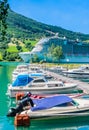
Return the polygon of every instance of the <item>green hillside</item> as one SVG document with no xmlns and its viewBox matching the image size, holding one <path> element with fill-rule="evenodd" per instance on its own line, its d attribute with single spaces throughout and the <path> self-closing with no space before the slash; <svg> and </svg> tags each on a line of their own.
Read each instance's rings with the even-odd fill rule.
<svg viewBox="0 0 89 130">
<path fill-rule="evenodd" d="M 61 37 L 64 37 L 65 35 L 66 38 L 76 40 L 77 38 L 83 41 L 89 40 L 89 35 L 84 34 L 71 31 L 61 28 L 62 27 L 53 26 L 41 23 L 42 22 L 38 22 L 32 19 L 25 17 L 10 10 L 9 9 L 8 20 L 7 18 L 8 26 L 8 35 L 9 37 L 13 37 L 21 39 L 25 39 L 28 38 L 35 39 L 33 38 L 37 39 L 42 38 L 44 36 L 51 36 L 55 33 L 59 33 L 60 38 Z"/>
<path fill-rule="evenodd" d="M 53 35 L 58 34 L 59 37 L 66 37 L 68 39 L 74 40 L 78 39 L 82 41 L 87 41 L 88 44 L 89 42 L 89 35 L 84 34 L 71 31 L 64 29 L 60 27 L 49 25 L 40 22 L 36 22 L 38 21 L 26 17 L 16 13 L 11 10 L 8 11 L 7 23 L 8 27 L 7 30 L 6 41 L 2 41 L 1 48 L 2 48 L 0 54 L 0 60 L 9 61 L 20 61 L 21 59 L 18 54 L 20 52 L 31 51 L 39 40 L 40 39 L 44 37 L 55 36 Z"/>
</svg>

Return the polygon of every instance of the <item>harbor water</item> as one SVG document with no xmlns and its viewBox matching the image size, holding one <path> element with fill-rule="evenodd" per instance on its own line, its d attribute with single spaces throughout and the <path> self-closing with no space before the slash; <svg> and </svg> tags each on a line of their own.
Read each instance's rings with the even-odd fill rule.
<svg viewBox="0 0 89 130">
<path fill-rule="evenodd" d="M 14 124 L 14 118 L 12 117 L 7 117 L 6 115 L 9 109 L 13 104 L 14 107 L 15 103 L 15 99 L 12 99 L 6 95 L 8 84 L 9 83 L 11 83 L 13 69 L 14 70 L 18 64 L 22 64 L 20 63 L 16 63 L 10 62 L 12 63 L 8 62 L 9 63 L 5 62 L 1 62 L 0 65 L 0 130 L 8 130 L 6 129 L 11 130 L 88 130 L 89 128 L 89 117 L 84 117 L 83 119 L 79 118 L 75 119 L 77 118 L 71 119 L 73 120 L 69 119 L 59 120 L 60 119 L 53 120 L 55 119 L 49 120 L 45 120 L 31 121 L 30 126 L 28 127 L 15 127 Z"/>
</svg>

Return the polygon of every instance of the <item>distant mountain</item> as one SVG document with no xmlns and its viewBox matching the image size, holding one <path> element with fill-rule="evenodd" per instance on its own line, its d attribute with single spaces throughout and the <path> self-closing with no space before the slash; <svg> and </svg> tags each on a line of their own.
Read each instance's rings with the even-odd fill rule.
<svg viewBox="0 0 89 130">
<path fill-rule="evenodd" d="M 9 10 L 8 19 L 7 17 L 8 29 L 8 36 L 13 37 L 24 39 L 25 38 L 42 38 L 44 36 L 51 36 L 55 34 L 55 33 L 59 33 L 57 34 L 61 37 L 66 37 L 66 38 L 74 40 L 79 39 L 83 41 L 88 40 L 89 40 L 89 35 L 87 34 L 80 33 L 67 30 L 57 26 L 48 25 L 40 22 L 37 22 L 37 21 L 26 17 L 16 13 L 11 10 Z"/>
</svg>

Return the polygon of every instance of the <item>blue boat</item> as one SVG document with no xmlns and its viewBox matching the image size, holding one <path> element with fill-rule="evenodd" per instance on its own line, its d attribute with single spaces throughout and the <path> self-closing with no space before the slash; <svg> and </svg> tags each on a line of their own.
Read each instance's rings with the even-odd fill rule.
<svg viewBox="0 0 89 130">
<path fill-rule="evenodd" d="M 16 108 L 9 113 L 8 112 L 8 116 L 13 116 L 13 112 L 14 113 L 14 117 L 19 111 L 20 113 L 21 114 L 27 114 L 32 119 L 42 119 L 59 118 L 63 119 L 61 118 L 79 117 L 89 116 L 89 102 L 87 102 L 87 99 L 84 99 L 80 97 L 76 98 L 72 98 L 68 96 L 64 95 L 54 95 L 56 96 L 52 96 L 40 99 L 34 99 L 28 98 L 28 97 L 22 100 L 17 108 Z M 28 109 L 25 110 L 26 106 L 29 106 Z"/>
</svg>

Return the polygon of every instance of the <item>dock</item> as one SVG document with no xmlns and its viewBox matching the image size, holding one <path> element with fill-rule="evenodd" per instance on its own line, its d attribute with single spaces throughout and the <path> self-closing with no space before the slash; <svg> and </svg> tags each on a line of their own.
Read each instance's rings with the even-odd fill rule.
<svg viewBox="0 0 89 130">
<path fill-rule="evenodd" d="M 70 78 L 66 76 L 63 76 L 63 75 L 52 72 L 47 71 L 47 74 L 52 76 L 58 80 L 61 80 L 67 82 L 76 83 L 78 85 L 78 89 L 83 90 L 84 93 L 89 94 L 89 84 L 85 82 L 83 82 L 77 79 Z"/>
</svg>

